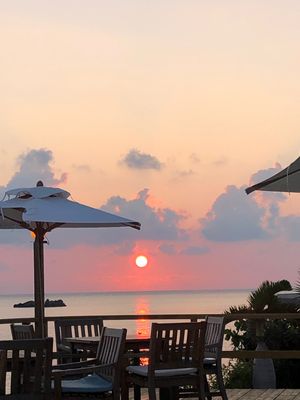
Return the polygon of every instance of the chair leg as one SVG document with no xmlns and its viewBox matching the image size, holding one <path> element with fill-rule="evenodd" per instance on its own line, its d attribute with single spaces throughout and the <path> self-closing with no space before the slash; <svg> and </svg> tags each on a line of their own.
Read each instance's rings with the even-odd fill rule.
<svg viewBox="0 0 300 400">
<path fill-rule="evenodd" d="M 134 396 L 134 400 L 141 400 L 141 387 L 138 385 L 134 384 L 133 386 Z"/>
<path fill-rule="evenodd" d="M 149 400 L 156 400 L 156 391 L 155 387 L 149 386 L 148 388 Z"/>
<path fill-rule="evenodd" d="M 226 391 L 223 379 L 222 372 L 221 368 L 218 368 L 217 377 L 217 382 L 222 399 L 223 400 L 228 400 L 227 394 Z"/>
<path fill-rule="evenodd" d="M 210 388 L 207 377 L 208 376 L 204 375 L 204 384 L 205 392 L 205 396 L 208 400 L 212 400 L 212 396 L 210 392 Z"/>
<path fill-rule="evenodd" d="M 201 381 L 199 385 L 199 400 L 205 400 L 206 384 L 206 379 L 205 379 Z"/>
</svg>

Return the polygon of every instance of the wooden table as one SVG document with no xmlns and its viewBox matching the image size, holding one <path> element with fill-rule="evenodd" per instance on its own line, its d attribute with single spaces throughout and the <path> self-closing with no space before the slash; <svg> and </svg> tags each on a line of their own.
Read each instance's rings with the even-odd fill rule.
<svg viewBox="0 0 300 400">
<path fill-rule="evenodd" d="M 100 338 L 99 336 L 93 336 L 91 337 L 72 337 L 63 339 L 72 347 L 72 352 L 76 352 L 78 350 L 90 351 L 94 354 L 96 354 L 97 349 Z M 150 338 L 136 335 L 127 335 L 125 346 L 125 352 L 128 356 L 132 353 L 140 353 L 145 350 L 149 349 Z"/>
</svg>

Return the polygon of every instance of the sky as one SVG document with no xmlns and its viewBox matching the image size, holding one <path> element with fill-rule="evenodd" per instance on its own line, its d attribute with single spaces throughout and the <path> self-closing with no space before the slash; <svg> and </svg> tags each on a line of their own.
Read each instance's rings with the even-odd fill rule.
<svg viewBox="0 0 300 400">
<path fill-rule="evenodd" d="M 288 279 L 293 286 L 299 278 L 300 262 L 300 194 L 245 193 L 246 187 L 272 175 L 299 157 L 300 143 L 300 51 L 299 0 L 210 0 L 112 0 L 108 1 L 96 0 L 0 0 L 0 33 L 1 41 L 0 64 L 0 196 L 13 187 L 32 187 L 40 179 L 48 186 L 60 187 L 70 192 L 72 200 L 109 211 L 141 222 L 143 228 L 138 232 L 128 228 L 56 230 L 48 234 L 45 249 L 45 288 L 47 293 L 146 290 L 178 290 L 255 288 L 265 280 Z M 33 289 L 33 266 L 32 239 L 28 232 L 1 231 L 0 236 L 0 293 L 31 293 Z M 145 269 L 135 266 L 135 257 L 141 254 L 149 258 Z"/>
</svg>

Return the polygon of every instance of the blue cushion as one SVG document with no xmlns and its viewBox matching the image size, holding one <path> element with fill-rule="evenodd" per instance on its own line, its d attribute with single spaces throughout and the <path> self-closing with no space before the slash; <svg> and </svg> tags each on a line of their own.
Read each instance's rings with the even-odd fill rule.
<svg viewBox="0 0 300 400">
<path fill-rule="evenodd" d="M 155 376 L 158 377 L 166 377 L 179 376 L 192 374 L 198 371 L 196 370 L 198 369 L 194 368 L 186 367 L 188 368 L 179 368 L 167 369 L 155 370 Z M 128 372 L 146 377 L 148 374 L 148 366 L 129 366 L 126 368 Z"/>
<path fill-rule="evenodd" d="M 62 392 L 71 393 L 93 393 L 111 391 L 112 389 L 112 383 L 96 374 L 92 374 L 82 378 L 74 380 L 64 380 L 61 382 Z"/>
</svg>

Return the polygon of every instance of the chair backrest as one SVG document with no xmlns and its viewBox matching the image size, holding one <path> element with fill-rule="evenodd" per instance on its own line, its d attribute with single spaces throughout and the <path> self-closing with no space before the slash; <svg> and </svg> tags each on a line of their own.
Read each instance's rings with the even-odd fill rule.
<svg viewBox="0 0 300 400">
<path fill-rule="evenodd" d="M 10 340 L 0 341 L 0 399 L 6 399 L 10 393 L 14 399 L 41 399 L 46 400 L 51 398 L 51 375 L 53 338 L 46 338 L 44 339 Z M 10 378 L 9 375 L 7 372 L 10 372 Z"/>
<path fill-rule="evenodd" d="M 154 374 L 154 370 L 165 369 L 190 368 L 197 368 L 202 364 L 204 353 L 204 343 L 206 323 L 204 322 L 190 322 L 182 323 L 152 323 L 150 343 L 149 374 Z"/>
<path fill-rule="evenodd" d="M 55 329 L 56 345 L 64 344 L 64 338 L 69 337 L 81 337 L 96 336 L 100 336 L 103 326 L 103 319 L 99 317 L 88 319 L 83 318 L 81 319 L 61 319 L 55 320 Z"/>
<path fill-rule="evenodd" d="M 11 324 L 10 327 L 11 329 L 12 339 L 33 339 L 34 337 L 34 330 L 33 325 L 29 324 L 28 325 L 24 324 Z"/>
<path fill-rule="evenodd" d="M 224 317 L 217 317 L 209 316 L 206 318 L 207 328 L 206 326 L 205 345 L 205 357 L 210 358 L 217 358 L 221 356 L 222 346 L 223 346 L 224 332 L 225 324 Z"/>
<path fill-rule="evenodd" d="M 118 389 L 120 385 L 120 381 L 121 373 L 124 367 L 124 355 L 127 329 L 123 328 L 123 329 L 112 328 L 104 327 L 102 331 L 101 337 L 99 343 L 97 353 L 97 359 L 100 365 L 113 364 L 113 366 L 101 370 L 101 375 L 107 379 L 113 382 L 113 386 Z"/>
</svg>

